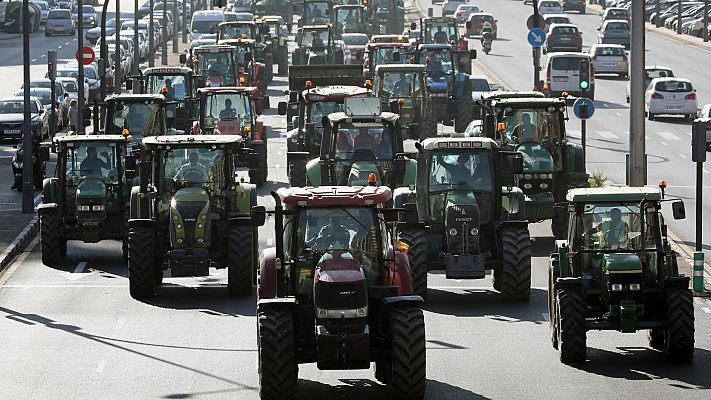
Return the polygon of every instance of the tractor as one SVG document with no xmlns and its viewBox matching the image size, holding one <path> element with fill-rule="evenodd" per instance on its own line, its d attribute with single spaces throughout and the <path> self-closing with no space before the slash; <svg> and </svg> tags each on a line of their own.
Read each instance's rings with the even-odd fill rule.
<svg viewBox="0 0 711 400">
<path fill-rule="evenodd" d="M 423 44 L 417 46 L 413 63 L 425 64 L 427 72 L 427 91 L 433 102 L 433 109 L 438 121 L 448 124 L 453 124 L 455 132 L 462 133 L 473 119 L 474 107 L 470 77 L 461 67 L 476 58 L 476 50 L 471 50 L 466 59 L 460 57 L 458 65 L 454 55 L 455 51 L 451 45 L 445 44 Z"/>
<path fill-rule="evenodd" d="M 202 76 L 206 81 L 206 85 L 213 87 L 226 86 L 238 86 L 237 49 L 230 45 L 221 45 L 215 44 L 195 47 L 192 51 L 192 55 L 190 60 L 186 60 L 186 54 L 180 54 L 181 62 L 185 62 L 186 66 L 191 67 L 196 75 Z"/>
<path fill-rule="evenodd" d="M 122 135 L 126 129 L 131 136 L 131 144 L 139 147 L 143 137 L 165 135 L 171 133 L 175 133 L 172 129 L 176 121 L 174 112 L 170 109 L 170 104 L 162 94 L 119 94 L 107 96 L 103 104 L 104 108 L 103 134 L 112 135 Z"/>
<path fill-rule="evenodd" d="M 264 77 L 265 83 L 273 80 L 273 55 L 271 52 L 271 46 L 267 46 L 263 41 L 261 26 L 252 21 L 232 21 L 218 24 L 217 44 L 222 44 L 231 45 L 239 48 L 243 48 L 242 53 L 246 51 L 252 53 L 253 61 L 261 64 L 265 74 Z M 238 69 L 241 68 L 247 69 L 246 63 L 243 59 L 244 55 L 238 54 Z"/>
<path fill-rule="evenodd" d="M 646 329 L 650 347 L 664 353 L 674 361 L 691 362 L 694 352 L 694 314 L 693 297 L 689 287 L 689 277 L 679 274 L 676 257 L 676 252 L 672 250 L 661 210 L 662 203 L 670 200 L 664 198 L 664 191 L 653 187 L 572 188 L 567 194 L 566 202 L 556 206 L 554 219 L 567 220 L 569 224 L 566 240 L 558 240 L 550 259 L 548 290 L 548 304 L 550 335 L 553 347 L 559 351 L 560 361 L 567 364 L 585 363 L 586 359 L 587 330 L 606 330 L 632 333 Z M 674 199 L 671 203 L 674 219 L 685 219 L 684 202 Z"/>
<path fill-rule="evenodd" d="M 321 143 L 320 157 L 308 160 L 308 154 L 288 154 L 290 173 L 293 184 L 301 186 L 313 186 L 332 185 L 355 186 L 368 184 L 374 179 L 376 185 L 394 188 L 415 185 L 417 166 L 416 160 L 411 159 L 404 153 L 403 142 L 398 115 L 388 112 L 381 112 L 381 99 L 373 97 L 349 97 L 344 100 L 344 111 L 332 113 L 322 119 L 323 135 Z M 297 179 L 298 174 L 305 178 Z"/>
<path fill-rule="evenodd" d="M 331 25 L 310 25 L 299 28 L 296 38 L 296 47 L 292 54 L 292 65 L 312 65 L 335 64 L 340 65 L 345 63 L 343 50 L 335 43 L 336 36 Z"/>
<path fill-rule="evenodd" d="M 130 136 L 106 134 L 104 135 L 70 135 L 54 138 L 54 147 L 57 153 L 57 163 L 54 177 L 45 179 L 42 188 L 42 204 L 37 207 L 40 223 L 40 234 L 43 264 L 54 267 L 58 265 L 67 254 L 67 240 L 76 240 L 86 243 L 97 243 L 103 240 L 122 240 L 125 257 L 127 249 L 127 222 L 130 180 L 135 176 L 135 158 L 126 155 L 131 142 Z M 44 161 L 49 160 L 49 147 L 40 147 L 40 158 Z"/>
<path fill-rule="evenodd" d="M 295 7 L 295 2 L 288 0 L 252 0 L 251 12 L 255 15 L 262 16 L 278 16 L 282 18 L 286 24 L 289 32 L 291 32 L 293 23 L 293 18 Z"/>
<path fill-rule="evenodd" d="M 412 295 L 406 245 L 394 239 L 392 221 L 398 210 L 385 208 L 391 197 L 391 190 L 385 187 L 366 186 L 359 187 L 281 188 L 272 193 L 275 201 L 275 247 L 264 249 L 259 259 L 259 277 L 257 311 L 257 328 L 259 387 L 261 400 L 284 400 L 293 398 L 297 389 L 298 364 L 315 363 L 319 370 L 369 369 L 375 363 L 375 378 L 387 386 L 391 398 L 399 400 L 420 400 L 424 398 L 426 375 L 425 329 L 420 296 Z M 416 216 L 408 218 L 418 224 Z"/>
<path fill-rule="evenodd" d="M 246 146 L 255 154 L 251 157 L 244 157 L 234 162 L 237 167 L 249 166 L 250 183 L 261 186 L 265 183 L 268 175 L 267 152 L 267 131 L 263 122 L 256 117 L 261 114 L 262 108 L 258 105 L 262 103 L 261 93 L 256 87 L 223 87 L 219 88 L 204 88 L 197 90 L 200 103 L 200 115 L 193 127 L 193 134 L 222 135 L 238 135 L 243 137 Z"/>
<path fill-rule="evenodd" d="M 238 181 L 235 174 L 236 162 L 250 157 L 250 151 L 240 135 L 205 135 L 197 136 L 177 135 L 144 138 L 140 167 L 140 184 L 131 189 L 128 240 L 128 271 L 130 295 L 138 300 L 154 296 L 162 282 L 163 270 L 170 267 L 171 277 L 208 276 L 210 267 L 227 268 L 227 288 L 230 295 L 242 296 L 252 294 L 258 245 L 257 232 L 258 220 L 252 219 L 252 209 L 256 204 L 256 188 L 252 185 Z"/>
<path fill-rule="evenodd" d="M 141 82 L 141 88 L 133 88 L 135 93 L 158 94 L 163 95 L 166 101 L 176 103 L 167 105 L 167 111 L 172 112 L 175 120 L 174 124 L 175 128 L 187 132 L 196 116 L 197 112 L 193 99 L 195 98 L 197 88 L 205 85 L 205 78 L 194 75 L 192 69 L 185 67 L 151 67 L 143 70 L 140 76 Z M 131 79 L 126 82 L 127 90 L 131 90 L 133 85 Z"/>
<path fill-rule="evenodd" d="M 361 5 L 337 5 L 333 7 L 334 25 L 339 35 L 346 33 L 364 33 L 369 34 L 373 33 L 371 24 L 365 21 L 365 8 Z"/>
<path fill-rule="evenodd" d="M 278 65 L 278 75 L 288 75 L 288 70 L 289 54 L 288 47 L 289 37 L 281 30 L 281 26 L 278 17 L 274 16 L 261 17 L 262 23 L 262 27 L 265 31 L 263 37 L 266 45 L 270 47 L 270 51 L 273 56 L 273 62 Z"/>
<path fill-rule="evenodd" d="M 364 80 L 372 80 L 377 66 L 388 64 L 405 64 L 410 62 L 408 55 L 411 48 L 411 45 L 405 36 L 398 35 L 392 39 L 387 40 L 395 40 L 392 42 L 374 42 L 375 36 L 371 38 L 371 42 L 366 45 L 364 60 Z"/>
<path fill-rule="evenodd" d="M 520 189 L 512 185 L 511 177 L 522 170 L 522 159 L 518 153 L 501 150 L 493 139 L 474 137 L 453 137 L 449 138 L 429 138 L 415 144 L 418 154 L 417 184 L 415 188 L 401 187 L 394 191 L 394 207 L 406 207 L 415 205 L 422 220 L 422 226 L 398 231 L 399 239 L 408 244 L 414 292 L 425 298 L 427 294 L 427 270 L 444 270 L 447 279 L 483 279 L 488 269 L 493 271 L 494 288 L 512 301 L 529 301 L 531 281 L 531 246 L 523 194 Z"/>
<path fill-rule="evenodd" d="M 461 68 L 464 73 L 471 74 L 471 65 L 469 52 L 468 50 L 469 46 L 465 37 L 459 34 L 459 31 L 457 19 L 453 17 L 429 17 L 420 19 L 420 30 L 422 37 L 421 43 L 426 44 L 449 44 L 452 46 L 455 63 Z M 418 27 L 414 21 L 410 26 L 411 30 L 415 30 Z"/>
<path fill-rule="evenodd" d="M 403 0 L 373 0 L 372 16 L 370 20 L 374 21 L 374 29 L 376 33 L 387 34 L 402 34 L 405 23 L 405 9 Z"/>
<path fill-rule="evenodd" d="M 333 22 L 332 16 L 333 4 L 332 0 L 303 0 L 303 12 L 301 17 L 298 21 L 298 27 L 302 27 L 312 25 L 318 25 L 329 24 Z"/>
<path fill-rule="evenodd" d="M 427 94 L 425 85 L 426 75 L 425 65 L 414 64 L 390 65 L 380 65 L 375 68 L 376 75 L 373 82 L 373 90 L 382 101 L 382 108 L 390 111 L 399 115 L 398 121 L 404 138 L 420 140 L 437 135 L 437 122 L 432 112 L 431 98 Z"/>
<path fill-rule="evenodd" d="M 565 123 L 567 119 L 565 99 L 544 98 L 524 93 L 522 98 L 490 96 L 486 100 L 477 102 L 481 107 L 484 135 L 496 140 L 502 148 L 521 153 L 524 161 L 524 172 L 514 177 L 514 183 L 526 194 L 526 217 L 529 222 L 536 222 L 553 218 L 553 206 L 557 203 L 565 201 L 566 192 L 570 189 L 588 186 L 588 176 L 586 172 L 582 146 L 568 141 Z M 561 239 L 567 232 L 567 223 L 563 220 L 552 224 L 552 230 L 555 237 Z"/>
<path fill-rule="evenodd" d="M 249 39 L 243 39 L 224 39 L 220 40 L 220 45 L 227 45 L 233 47 L 234 51 L 234 60 L 237 71 L 237 83 L 233 86 L 240 86 L 244 87 L 253 86 L 258 87 L 263 94 L 267 92 L 269 77 L 269 69 L 263 62 L 259 62 L 255 57 L 255 52 L 258 46 L 255 40 Z"/>
</svg>

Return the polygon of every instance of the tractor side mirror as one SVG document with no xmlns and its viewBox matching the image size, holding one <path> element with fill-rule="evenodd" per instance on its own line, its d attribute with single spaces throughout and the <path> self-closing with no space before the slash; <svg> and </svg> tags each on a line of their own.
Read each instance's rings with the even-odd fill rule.
<svg viewBox="0 0 711 400">
<path fill-rule="evenodd" d="M 466 29 L 471 29 L 471 20 L 470 22 L 469 20 L 465 22 L 465 25 Z"/>
<path fill-rule="evenodd" d="M 524 169 L 522 156 L 519 154 L 515 154 L 511 159 L 511 172 L 514 174 L 522 174 Z"/>
<path fill-rule="evenodd" d="M 686 216 L 685 211 L 685 206 L 683 201 L 679 200 L 680 201 L 675 201 L 672 203 L 672 207 L 673 217 L 675 220 L 685 219 Z"/>
<path fill-rule="evenodd" d="M 397 51 L 392 54 L 393 59 L 392 57 L 394 63 L 399 63 L 401 59 L 401 55 L 399 51 L 398 53 Z"/>
<path fill-rule="evenodd" d="M 137 165 L 137 161 L 135 156 L 131 155 L 127 155 L 124 159 L 125 169 L 127 172 L 130 171 L 135 171 Z"/>
<path fill-rule="evenodd" d="M 469 55 L 471 60 L 475 60 L 477 57 L 477 51 L 476 49 L 472 49 L 469 51 Z"/>
<path fill-rule="evenodd" d="M 416 204 L 412 203 L 408 203 L 404 205 L 404 213 L 405 221 L 407 225 L 417 225 L 419 222 L 419 217 L 417 208 Z"/>
<path fill-rule="evenodd" d="M 127 79 L 125 83 L 127 92 L 128 91 L 132 91 L 133 89 L 133 80 L 131 79 Z"/>
<path fill-rule="evenodd" d="M 84 127 L 87 127 L 91 125 L 92 112 L 90 107 L 85 107 L 83 111 L 83 120 L 82 122 Z"/>
<path fill-rule="evenodd" d="M 39 151 L 39 153 L 40 161 L 44 162 L 49 161 L 50 157 L 50 148 L 47 146 L 40 146 Z"/>
<path fill-rule="evenodd" d="M 259 227 L 257 226 L 262 226 L 265 224 L 266 216 L 266 210 L 264 206 L 253 206 L 251 210 L 251 214 L 252 226 Z"/>
<path fill-rule="evenodd" d="M 427 11 L 428 17 L 433 17 L 433 8 L 429 7 Z"/>
<path fill-rule="evenodd" d="M 282 116 L 287 114 L 287 110 L 288 104 L 285 102 L 279 102 L 278 105 L 278 113 L 281 117 Z"/>
<path fill-rule="evenodd" d="M 187 61 L 187 57 L 185 53 L 181 53 L 179 56 L 179 61 L 181 64 L 185 64 Z"/>
<path fill-rule="evenodd" d="M 552 223 L 555 225 L 561 225 L 565 223 L 565 217 L 567 209 L 565 205 L 563 204 L 558 204 L 554 205 L 553 210 Z"/>
<path fill-rule="evenodd" d="M 298 92 L 294 90 L 289 92 L 289 103 L 296 103 L 298 100 Z"/>
<path fill-rule="evenodd" d="M 417 24 L 416 22 L 412 22 L 410 25 L 410 29 L 412 30 L 416 30 L 417 28 Z"/>
</svg>

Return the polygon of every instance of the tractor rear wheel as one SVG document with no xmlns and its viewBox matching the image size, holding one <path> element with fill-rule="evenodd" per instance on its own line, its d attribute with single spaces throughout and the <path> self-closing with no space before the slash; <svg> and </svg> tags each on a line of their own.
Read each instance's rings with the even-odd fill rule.
<svg viewBox="0 0 711 400">
<path fill-rule="evenodd" d="M 527 229 L 507 229 L 502 232 L 502 271 L 501 275 L 503 279 L 500 288 L 501 293 L 509 299 L 515 301 L 523 302 L 528 301 L 530 296 L 531 276 L 531 246 L 529 233 Z"/>
<path fill-rule="evenodd" d="M 413 294 L 420 295 L 423 299 L 427 299 L 427 238 L 424 231 L 415 229 L 405 229 L 398 232 L 398 239 L 405 243 L 409 246 L 408 254 L 413 290 Z"/>
<path fill-rule="evenodd" d="M 298 366 L 296 361 L 293 320 L 291 310 L 270 309 L 265 311 L 260 311 L 258 317 L 258 355 L 259 387 L 261 400 L 280 400 L 292 398 L 297 386 L 298 374 Z"/>
<path fill-rule="evenodd" d="M 461 96 L 457 100 L 457 107 L 454 128 L 456 133 L 463 133 L 474 118 L 474 103 L 471 94 L 471 85 L 469 79 L 464 80 L 464 89 Z"/>
<path fill-rule="evenodd" d="M 155 250 L 154 245 L 155 240 L 153 230 L 149 227 L 140 226 L 131 228 L 130 227 L 128 241 L 128 271 L 130 295 L 136 299 L 141 299 L 151 297 L 155 295 L 157 291 L 157 281 L 156 274 L 161 272 L 154 265 L 154 254 Z"/>
<path fill-rule="evenodd" d="M 556 312 L 558 339 L 557 337 L 560 361 L 566 364 L 581 363 L 585 362 L 586 358 L 586 335 L 585 312 L 585 304 L 582 296 L 578 291 L 562 289 L 556 292 Z"/>
<path fill-rule="evenodd" d="M 258 155 L 257 160 L 258 158 L 257 164 L 254 169 L 250 169 L 249 175 L 250 177 L 250 183 L 254 184 L 258 187 L 263 186 L 266 181 L 268 173 L 267 154 L 266 149 L 266 145 L 261 146 L 254 146 L 257 148 L 254 149 Z"/>
<path fill-rule="evenodd" d="M 252 288 L 254 267 L 253 252 L 254 254 L 253 237 L 253 227 L 244 225 L 246 226 L 237 226 L 230 229 L 227 246 L 227 257 L 228 281 L 227 285 L 228 291 L 231 296 L 246 296 L 252 294 Z"/>
<path fill-rule="evenodd" d="M 50 267 L 54 267 L 60 262 L 63 257 L 62 252 L 62 243 L 66 243 L 60 235 L 61 228 L 60 220 L 56 212 L 45 212 L 40 215 L 40 236 L 42 256 L 42 263 Z"/>
<path fill-rule="evenodd" d="M 425 325 L 422 310 L 417 307 L 397 307 L 390 310 L 391 357 L 389 374 L 388 390 L 392 399 L 412 400 L 423 399 L 425 394 L 426 370 Z"/>
<path fill-rule="evenodd" d="M 666 293 L 666 302 L 668 325 L 665 331 L 665 353 L 674 360 L 681 362 L 689 362 L 693 359 L 694 349 L 694 321 L 693 296 L 689 289 L 669 289 Z"/>
<path fill-rule="evenodd" d="M 290 160 L 288 167 L 288 174 L 289 182 L 290 186 L 295 187 L 301 187 L 306 186 L 306 164 L 305 160 L 300 160 Z"/>
</svg>

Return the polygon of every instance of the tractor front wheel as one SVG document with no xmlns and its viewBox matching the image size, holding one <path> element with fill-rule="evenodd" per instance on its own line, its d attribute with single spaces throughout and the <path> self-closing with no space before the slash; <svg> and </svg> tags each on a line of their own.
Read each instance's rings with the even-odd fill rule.
<svg viewBox="0 0 711 400">
<path fill-rule="evenodd" d="M 671 289 L 666 291 L 666 302 L 668 326 L 665 331 L 665 353 L 674 360 L 681 362 L 689 362 L 693 359 L 694 349 L 694 320 L 693 295 L 689 289 Z"/>
<path fill-rule="evenodd" d="M 405 243 L 409 246 L 408 253 L 413 290 L 413 294 L 420 295 L 423 299 L 427 299 L 427 238 L 425 232 L 421 230 L 410 229 L 406 229 L 398 232 L 398 239 Z"/>
<path fill-rule="evenodd" d="M 582 296 L 578 291 L 562 289 L 556 292 L 556 311 L 558 339 L 557 337 L 560 361 L 566 364 L 583 363 L 586 359 L 586 339 L 585 304 Z"/>
<path fill-rule="evenodd" d="M 283 400 L 292 398 L 297 386 L 298 374 L 298 365 L 296 361 L 293 319 L 291 310 L 272 309 L 258 312 L 258 366 L 260 399 L 265 400 Z"/>
<path fill-rule="evenodd" d="M 527 229 L 507 229 L 502 232 L 502 268 L 500 290 L 502 294 L 510 300 L 522 302 L 528 301 L 530 296 L 531 276 L 531 249 L 530 236 Z"/>
<path fill-rule="evenodd" d="M 141 299 L 151 297 L 155 295 L 157 291 L 157 281 L 156 274 L 160 272 L 154 264 L 154 245 L 155 239 L 153 230 L 149 227 L 140 226 L 131 228 L 130 227 L 128 241 L 128 271 L 130 295 L 136 299 Z"/>
<path fill-rule="evenodd" d="M 390 370 L 388 376 L 388 390 L 392 399 L 412 400 L 423 399 L 425 394 L 426 370 L 425 325 L 422 310 L 417 307 L 398 307 L 390 310 L 391 356 L 389 366 Z"/>
<path fill-rule="evenodd" d="M 60 235 L 61 229 L 59 216 L 54 212 L 45 212 L 40 215 L 40 236 L 42 256 L 42 263 L 50 267 L 54 267 L 60 262 L 63 257 L 62 252 L 62 243 L 66 243 Z M 63 254 L 66 255 L 66 250 Z"/>
<path fill-rule="evenodd" d="M 231 296 L 246 296 L 252 294 L 252 275 L 254 270 L 253 251 L 254 253 L 253 238 L 253 228 L 247 225 L 233 227 L 229 233 L 227 247 L 228 291 Z"/>
</svg>

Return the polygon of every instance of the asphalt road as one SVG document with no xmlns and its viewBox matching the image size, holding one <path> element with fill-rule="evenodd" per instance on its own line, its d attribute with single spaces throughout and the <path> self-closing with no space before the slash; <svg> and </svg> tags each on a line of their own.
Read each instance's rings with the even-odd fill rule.
<svg viewBox="0 0 711 400">
<path fill-rule="evenodd" d="M 61 267 L 52 269 L 41 264 L 39 248 L 36 244 L 0 277 L 0 372 L 3 398 L 210 399 L 258 399 L 255 298 L 234 299 L 227 296 L 225 273 L 221 270 L 206 278 L 166 278 L 159 296 L 145 303 L 130 299 L 126 271 L 118 241 L 89 245 L 70 242 L 67 258 Z M 644 333 L 623 335 L 615 332 L 588 332 L 588 362 L 577 368 L 562 365 L 548 338 L 545 286 L 548 254 L 554 243 L 546 223 L 530 226 L 534 237 L 532 293 L 530 304 L 510 304 L 492 290 L 490 277 L 477 281 L 446 280 L 438 274 L 430 274 L 430 296 L 424 310 L 427 330 L 427 399 L 440 400 L 536 398 L 662 398 L 707 399 L 711 390 L 711 377 L 707 374 L 711 363 L 711 302 L 695 298 L 697 355 L 692 365 L 674 365 L 648 347 Z M 386 399 L 386 389 L 375 381 L 372 369 L 360 371 L 318 371 L 314 365 L 300 365 L 297 399 Z M 262 117 L 269 128 L 269 183 L 259 191 L 259 203 L 269 208 L 274 205 L 268 192 L 286 184 L 284 118 L 276 115 L 276 103 L 285 96 L 286 78 L 278 76 L 270 87 L 272 109 Z M 273 245 L 274 233 L 269 221 L 260 231 L 260 248 Z M 520 2 L 500 2 L 521 7 Z M 513 75 L 517 67 L 510 61 Z"/>
</svg>

